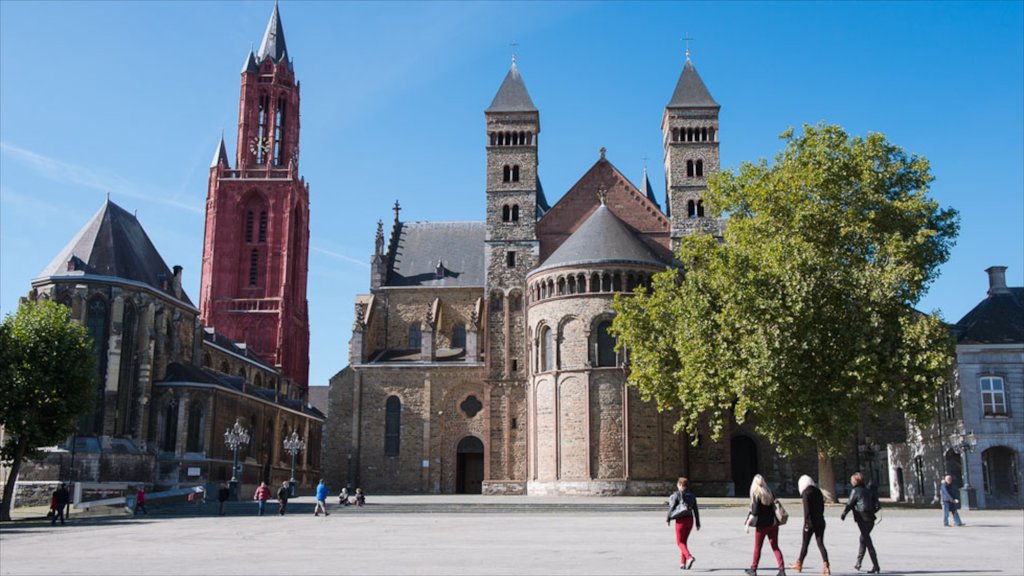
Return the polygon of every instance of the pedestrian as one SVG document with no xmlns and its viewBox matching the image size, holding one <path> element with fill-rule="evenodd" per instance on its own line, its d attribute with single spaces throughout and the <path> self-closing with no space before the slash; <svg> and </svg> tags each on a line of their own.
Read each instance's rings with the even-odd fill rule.
<svg viewBox="0 0 1024 576">
<path fill-rule="evenodd" d="M 785 567 L 782 553 L 778 545 L 778 532 L 779 526 L 776 516 L 776 503 L 775 496 L 767 485 L 762 475 L 756 474 L 753 479 L 750 489 L 750 506 L 745 525 L 745 532 L 748 533 L 751 526 L 755 527 L 755 534 L 752 566 L 744 572 L 749 575 L 756 574 L 764 539 L 767 537 L 771 548 L 777 561 L 778 569 L 777 576 L 785 576 Z"/>
<path fill-rule="evenodd" d="M 281 486 L 277 492 L 277 497 L 279 504 L 279 515 L 284 516 L 286 512 L 286 508 L 290 494 L 289 481 L 283 481 Z"/>
<path fill-rule="evenodd" d="M 265 509 L 266 501 L 270 499 L 271 495 L 270 491 L 265 482 L 261 482 L 259 486 L 255 491 L 253 499 L 258 502 L 258 515 L 263 517 Z"/>
<path fill-rule="evenodd" d="M 343 487 L 343 488 L 339 495 L 339 504 L 347 507 L 350 503 L 349 501 L 350 495 L 347 487 Z"/>
<path fill-rule="evenodd" d="M 226 483 L 221 483 L 221 484 L 218 490 L 219 516 L 225 516 L 225 504 L 228 500 L 230 496 L 230 491 Z"/>
<path fill-rule="evenodd" d="M 955 527 L 965 526 L 958 513 L 959 505 L 959 499 L 954 497 L 953 480 L 952 476 L 947 474 L 943 479 L 940 487 L 941 495 L 941 501 L 943 513 L 943 525 L 947 527 L 950 526 L 948 519 L 950 513 L 952 513 Z"/>
<path fill-rule="evenodd" d="M 365 503 L 365 496 L 361 488 L 356 488 L 355 492 L 355 496 L 354 496 L 356 504 L 361 508 Z"/>
<path fill-rule="evenodd" d="M 845 521 L 845 517 L 852 509 L 855 521 L 860 531 L 859 549 L 855 566 L 856 570 L 860 571 L 866 549 L 874 566 L 867 573 L 876 575 L 880 570 L 876 552 L 870 535 L 875 523 L 875 501 L 876 497 L 872 491 L 864 485 L 863 475 L 858 472 L 851 476 L 850 481 L 853 487 L 845 508 L 841 516 L 841 520 Z"/>
<path fill-rule="evenodd" d="M 695 559 L 688 549 L 687 542 L 691 531 L 694 527 L 699 531 L 701 526 L 697 501 L 695 495 L 688 487 L 688 478 L 680 477 L 677 481 L 677 491 L 670 496 L 668 515 L 666 521 L 669 526 L 672 519 L 676 521 L 675 528 L 676 542 L 681 554 L 680 569 L 692 569 Z"/>
<path fill-rule="evenodd" d="M 313 515 L 318 516 L 322 510 L 325 516 L 329 515 L 326 509 L 326 502 L 329 492 L 324 480 L 322 478 L 316 488 L 316 503 Z"/>
<path fill-rule="evenodd" d="M 802 571 L 803 561 L 807 554 L 811 537 L 814 536 L 822 558 L 823 564 L 822 574 L 831 575 L 827 551 L 824 544 L 824 533 L 826 525 L 824 515 L 824 496 L 811 477 L 803 474 L 798 481 L 798 486 L 802 500 L 804 512 L 804 521 L 802 537 L 802 543 L 799 558 L 791 567 L 798 573 Z"/>
<path fill-rule="evenodd" d="M 69 499 L 69 493 L 65 485 L 62 482 L 54 491 L 51 496 L 51 509 L 52 513 L 51 520 L 51 525 L 56 525 L 57 520 L 60 520 L 61 525 L 65 525 L 65 509 Z"/>
<path fill-rule="evenodd" d="M 148 515 L 145 505 L 145 491 L 144 486 L 140 486 L 137 491 L 136 498 L 136 505 L 134 513 L 137 514 L 140 509 L 144 514 Z"/>
</svg>

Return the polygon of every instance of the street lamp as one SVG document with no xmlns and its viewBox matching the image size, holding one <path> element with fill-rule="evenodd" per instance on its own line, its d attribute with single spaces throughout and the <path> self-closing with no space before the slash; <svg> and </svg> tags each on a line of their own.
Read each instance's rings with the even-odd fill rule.
<svg viewBox="0 0 1024 576">
<path fill-rule="evenodd" d="M 228 428 L 224 434 L 224 438 L 226 446 L 233 451 L 233 458 L 232 475 L 229 486 L 230 500 L 234 501 L 238 501 L 238 480 L 237 475 L 239 471 L 238 456 L 238 449 L 248 444 L 250 440 L 250 436 L 249 431 L 242 427 L 238 418 L 232 427 Z"/>
<path fill-rule="evenodd" d="M 960 497 L 961 503 L 965 510 L 977 507 L 976 500 L 976 490 L 970 485 L 969 472 L 968 453 L 972 451 L 976 446 L 977 440 L 973 431 L 967 431 L 962 422 L 957 425 L 957 430 L 950 435 L 950 443 L 953 450 L 961 456 L 964 483 L 960 491 Z"/>
<path fill-rule="evenodd" d="M 874 441 L 870 435 L 865 435 L 863 443 L 858 445 L 859 451 L 863 454 L 868 466 L 868 480 L 877 488 L 880 480 L 876 477 L 875 468 L 875 463 L 878 454 L 881 449 L 881 445 Z"/>
<path fill-rule="evenodd" d="M 290 437 L 285 437 L 283 444 L 284 450 L 291 455 L 291 476 L 289 482 L 289 489 L 291 498 L 295 496 L 295 487 L 296 483 L 295 476 L 295 462 L 297 453 L 303 451 L 306 447 L 306 442 L 298 436 L 297 432 L 293 431 Z"/>
</svg>

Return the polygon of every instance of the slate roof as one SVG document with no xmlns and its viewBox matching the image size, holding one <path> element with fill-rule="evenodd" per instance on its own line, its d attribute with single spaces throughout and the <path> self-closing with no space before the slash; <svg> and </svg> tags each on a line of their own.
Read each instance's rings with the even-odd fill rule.
<svg viewBox="0 0 1024 576">
<path fill-rule="evenodd" d="M 713 99 L 691 61 L 687 59 L 671 99 L 667 107 L 672 108 L 720 108 L 719 104 Z"/>
<path fill-rule="evenodd" d="M 513 59 L 510 69 L 493 100 L 485 112 L 536 112 L 537 109 L 531 99 L 514 60 Z"/>
<path fill-rule="evenodd" d="M 645 165 L 643 172 L 641 187 L 641 191 L 645 194 L 648 200 L 651 201 L 660 211 L 661 207 L 657 200 L 652 186 L 649 179 L 646 166 Z"/>
<path fill-rule="evenodd" d="M 226 167 L 230 167 L 223 135 L 222 133 L 220 141 L 212 161 L 211 167 L 216 167 L 223 164 Z"/>
<path fill-rule="evenodd" d="M 261 357 L 247 347 L 240 346 L 234 341 L 223 334 L 218 332 L 212 327 L 204 327 L 203 339 L 223 349 L 236 354 L 262 366 L 270 370 L 276 370 Z"/>
<path fill-rule="evenodd" d="M 269 56 L 275 64 L 283 58 L 287 57 L 287 51 L 283 27 L 281 21 L 277 3 L 275 2 L 274 8 L 266 30 L 258 51 L 258 57 L 261 62 Z"/>
<path fill-rule="evenodd" d="M 80 277 L 89 275 L 113 277 L 139 282 L 175 298 L 171 285 L 172 273 L 136 218 L 118 205 L 107 200 L 101 208 L 77 234 L 39 274 L 39 278 L 58 277 Z M 182 292 L 181 300 L 192 305 L 186 294 Z M 166 279 L 168 288 L 164 289 Z"/>
<path fill-rule="evenodd" d="M 1007 344 L 1024 343 L 1024 287 L 1011 287 L 1005 292 L 991 294 L 977 305 L 954 325 L 954 331 L 958 344 Z"/>
<path fill-rule="evenodd" d="M 157 383 L 207 384 L 241 392 L 247 396 L 261 399 L 306 414 L 319 418 L 325 418 L 324 413 L 319 409 L 300 400 L 287 398 L 282 398 L 275 400 L 275 390 L 249 387 L 243 393 L 242 378 L 218 374 L 193 365 L 184 363 L 173 362 L 168 364 L 164 379 Z"/>
<path fill-rule="evenodd" d="M 638 264 L 658 266 L 665 265 L 606 205 L 601 204 L 574 233 L 551 254 L 534 272 L 565 266 L 575 266 L 595 264 Z"/>
<path fill-rule="evenodd" d="M 386 287 L 483 287 L 485 278 L 484 258 L 485 222 L 400 222 L 396 233 L 398 237 L 392 243 Z M 444 265 L 443 277 L 437 275 L 438 261 Z"/>
</svg>

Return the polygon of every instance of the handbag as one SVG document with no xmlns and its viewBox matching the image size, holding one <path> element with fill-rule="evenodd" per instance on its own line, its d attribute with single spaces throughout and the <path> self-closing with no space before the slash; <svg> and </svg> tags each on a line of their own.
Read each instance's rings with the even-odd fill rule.
<svg viewBox="0 0 1024 576">
<path fill-rule="evenodd" d="M 678 500 L 670 513 L 670 519 L 677 520 L 687 516 L 691 511 L 688 503 L 680 491 Z"/>
<path fill-rule="evenodd" d="M 779 500 L 775 500 L 775 514 L 776 520 L 778 525 L 784 525 L 787 523 L 789 515 Z"/>
</svg>

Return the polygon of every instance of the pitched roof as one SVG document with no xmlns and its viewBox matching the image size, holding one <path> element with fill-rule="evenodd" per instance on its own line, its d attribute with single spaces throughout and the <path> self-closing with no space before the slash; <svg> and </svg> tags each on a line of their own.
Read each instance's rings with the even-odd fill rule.
<svg viewBox="0 0 1024 576">
<path fill-rule="evenodd" d="M 269 56 L 275 64 L 287 55 L 286 43 L 277 3 L 275 2 L 274 8 L 259 49 L 258 53 L 258 57 L 261 62 Z"/>
<path fill-rule="evenodd" d="M 993 293 L 983 300 L 955 324 L 954 329 L 959 344 L 1001 344 L 1024 343 L 1024 287 L 1005 288 L 1005 292 Z"/>
<path fill-rule="evenodd" d="M 485 112 L 536 112 L 537 110 L 529 95 L 525 85 L 519 73 L 515 60 L 513 60 L 510 69 L 493 100 Z"/>
<path fill-rule="evenodd" d="M 222 134 L 212 162 L 211 167 L 215 167 L 223 164 L 226 168 L 230 167 L 225 145 L 223 134 Z"/>
<path fill-rule="evenodd" d="M 386 286 L 393 287 L 428 286 L 433 287 L 483 287 L 485 278 L 484 258 L 485 224 L 481 222 L 399 222 L 396 233 L 398 238 L 393 238 L 389 255 L 389 268 Z M 443 265 L 442 275 L 438 275 L 438 263 Z"/>
<path fill-rule="evenodd" d="M 644 167 L 641 185 L 642 191 L 646 196 L 648 200 L 652 202 L 660 211 L 661 207 L 657 200 L 648 176 L 646 165 Z"/>
<path fill-rule="evenodd" d="M 171 285 L 172 273 L 136 218 L 108 199 L 93 217 L 40 273 L 39 277 L 85 276 L 90 275 L 113 277 L 139 282 L 175 298 Z M 192 305 L 186 294 L 182 291 L 181 300 Z"/>
<path fill-rule="evenodd" d="M 575 266 L 589 264 L 638 264 L 660 266 L 665 265 L 606 205 L 602 203 L 572 235 L 554 251 L 551 255 L 536 271 L 565 266 Z"/>
<path fill-rule="evenodd" d="M 719 104 L 713 99 L 691 61 L 687 59 L 674 92 L 667 108 L 720 108 Z"/>
</svg>

